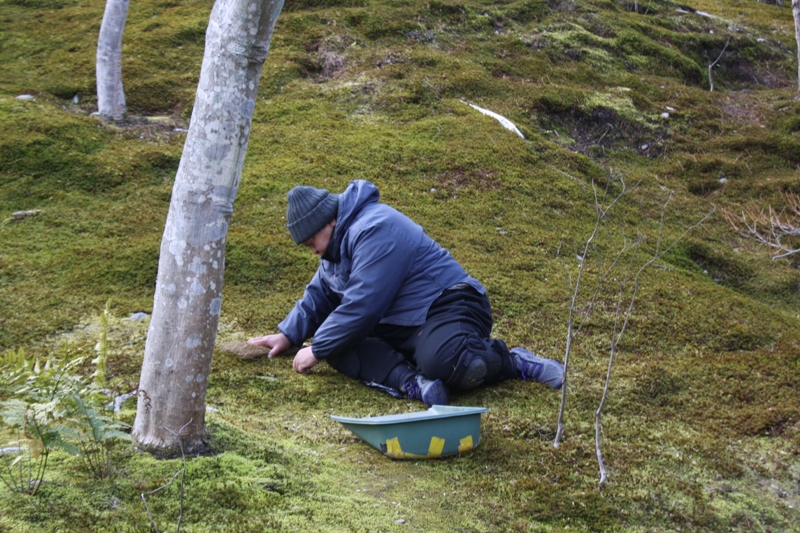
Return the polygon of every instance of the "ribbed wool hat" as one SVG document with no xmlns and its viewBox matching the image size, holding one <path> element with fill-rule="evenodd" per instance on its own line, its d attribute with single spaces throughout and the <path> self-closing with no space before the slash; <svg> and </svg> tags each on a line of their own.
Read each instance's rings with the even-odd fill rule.
<svg viewBox="0 0 800 533">
<path fill-rule="evenodd" d="M 317 233 L 327 224 L 336 218 L 338 210 L 338 195 L 329 193 L 326 189 L 318 189 L 308 186 L 296 186 L 287 195 L 288 202 L 287 215 L 287 227 L 295 244 L 301 244 Z"/>
</svg>

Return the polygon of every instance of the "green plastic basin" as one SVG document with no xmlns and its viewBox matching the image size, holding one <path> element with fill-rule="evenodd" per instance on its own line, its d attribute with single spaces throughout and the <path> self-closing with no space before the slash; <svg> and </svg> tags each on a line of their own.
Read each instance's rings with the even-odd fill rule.
<svg viewBox="0 0 800 533">
<path fill-rule="evenodd" d="M 396 459 L 422 459 L 442 457 L 466 452 L 476 447 L 480 440 L 480 415 L 488 410 L 482 407 L 469 407 L 434 405 L 426 411 L 364 418 L 354 418 L 338 416 L 330 416 L 333 420 L 339 422 L 366 442 L 389 457 Z"/>
</svg>

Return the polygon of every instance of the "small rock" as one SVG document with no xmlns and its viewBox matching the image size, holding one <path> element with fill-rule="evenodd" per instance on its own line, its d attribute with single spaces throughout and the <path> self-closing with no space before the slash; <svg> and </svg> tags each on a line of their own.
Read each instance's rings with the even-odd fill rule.
<svg viewBox="0 0 800 533">
<path fill-rule="evenodd" d="M 32 95 L 27 94 L 23 94 L 16 97 L 16 99 L 26 101 L 31 101 L 35 100 L 35 97 Z"/>
<path fill-rule="evenodd" d="M 136 312 L 129 317 L 130 320 L 139 320 L 145 318 L 149 316 L 150 315 L 144 312 Z"/>
<path fill-rule="evenodd" d="M 15 221 L 18 221 L 28 217 L 33 216 L 40 214 L 43 210 L 35 209 L 36 210 L 21 211 L 17 211 L 12 213 L 12 217 L 13 217 Z"/>
<path fill-rule="evenodd" d="M 662 118 L 667 119 L 671 116 L 670 115 L 668 112 L 663 112 L 661 115 Z"/>
<path fill-rule="evenodd" d="M 396 519 L 394 522 L 401 525 L 406 523 L 407 522 L 403 519 Z"/>
<path fill-rule="evenodd" d="M 641 146 L 641 150 L 643 150 L 643 151 L 648 149 L 649 148 L 649 144 L 644 144 Z"/>
<path fill-rule="evenodd" d="M 79 104 L 80 100 L 79 94 L 76 93 L 73 97 L 72 99 L 72 103 L 75 104 Z"/>
</svg>

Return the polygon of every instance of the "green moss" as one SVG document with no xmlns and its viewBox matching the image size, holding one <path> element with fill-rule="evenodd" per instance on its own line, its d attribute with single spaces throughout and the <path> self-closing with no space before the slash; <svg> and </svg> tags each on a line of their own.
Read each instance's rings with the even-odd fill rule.
<svg viewBox="0 0 800 533">
<path fill-rule="evenodd" d="M 511 19 L 523 24 L 533 22 L 538 20 L 548 12 L 548 3 L 543 0 L 526 0 L 528 1 L 514 2 L 509 6 L 508 15 Z"/>
<path fill-rule="evenodd" d="M 325 8 L 348 7 L 364 7 L 371 3 L 367 0 L 289 0 L 284 3 L 284 12 L 290 12 L 301 11 L 305 10 Z"/>
<path fill-rule="evenodd" d="M 778 206 L 783 192 L 798 192 L 794 44 L 790 9 L 761 4 L 698 2 L 692 6 L 721 18 L 679 12 L 669 2 L 632 6 L 608 2 L 466 1 L 327 1 L 289 2 L 281 15 L 262 76 L 250 143 L 229 235 L 219 342 L 269 333 L 290 309 L 315 269 L 316 259 L 292 243 L 284 227 L 285 193 L 299 182 L 341 191 L 352 178 L 374 180 L 386 201 L 409 214 L 488 287 L 495 311 L 495 335 L 549 357 L 562 358 L 576 258 L 595 222 L 593 184 L 642 181 L 637 192 L 622 199 L 592 248 L 577 311 L 581 319 L 603 263 L 626 236 L 647 232 L 644 249 L 653 251 L 667 192 L 675 192 L 666 214 L 661 243 L 671 242 L 714 205 L 735 211 L 755 198 Z M 487 406 L 480 447 L 467 455 L 439 461 L 391 462 L 330 419 L 331 414 L 361 416 L 418 411 L 422 404 L 394 400 L 320 365 L 311 376 L 295 374 L 288 358 L 244 362 L 220 350 L 214 354 L 207 398 L 207 438 L 215 455 L 188 460 L 182 527 L 189 531 L 383 531 L 402 527 L 414 531 L 656 531 L 790 531 L 800 520 L 796 490 L 800 332 L 797 327 L 800 278 L 795 262 L 769 260 L 768 251 L 739 235 L 715 215 L 646 273 L 617 358 L 603 418 L 602 447 L 611 478 L 598 492 L 593 422 L 604 384 L 618 285 L 607 284 L 573 347 L 564 443 L 556 450 L 552 444 L 560 395 L 534 384 L 512 381 L 454 395 L 454 404 Z M 127 320 L 134 311 L 151 311 L 160 240 L 183 142 L 198 76 L 210 3 L 205 1 L 132 3 L 125 35 L 124 80 L 134 122 L 114 128 L 87 116 L 94 108 L 94 54 L 102 3 L 5 0 L 0 18 L 0 349 L 23 347 L 40 356 L 66 348 L 92 356 L 97 334 L 95 316 L 112 297 L 110 387 L 121 393 L 136 389 L 148 323 Z M 86 479 L 73 459 L 56 453 L 38 498 L 17 498 L 0 487 L 0 531 L 147 531 L 151 529 L 140 495 L 166 484 L 184 463 L 156 460 L 119 446 L 111 480 Z M 160 530 L 173 530 L 180 512 L 180 484 L 146 497 Z M 523 140 L 461 101 L 484 106 L 512 120 L 526 136 Z M 346 66 L 323 78 L 321 50 L 337 54 Z M 731 44 L 714 72 L 716 92 L 707 91 L 707 68 L 731 36 Z M 136 399 L 125 402 L 121 418 L 132 422 Z M 36 209 L 38 214 L 16 220 L 12 212 Z M 36 96 L 33 102 L 13 98 L 24 92 Z"/>
</svg>

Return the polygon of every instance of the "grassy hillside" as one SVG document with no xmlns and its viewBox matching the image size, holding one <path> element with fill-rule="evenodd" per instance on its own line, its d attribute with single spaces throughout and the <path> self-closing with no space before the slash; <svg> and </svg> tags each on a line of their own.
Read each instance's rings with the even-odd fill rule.
<svg viewBox="0 0 800 533">
<path fill-rule="evenodd" d="M 315 257 L 293 245 L 284 227 L 285 193 L 299 183 L 340 191 L 353 178 L 377 183 L 384 200 L 410 215 L 486 285 L 493 301 L 496 335 L 550 357 L 563 358 L 570 299 L 582 249 L 594 226 L 594 190 L 619 192 L 622 182 L 635 187 L 616 205 L 589 256 L 577 311 L 584 314 L 600 274 L 626 239 L 647 235 L 637 265 L 661 243 L 671 243 L 714 208 L 718 210 L 645 273 L 615 367 L 603 424 L 603 450 L 611 478 L 598 491 L 593 414 L 602 396 L 619 276 L 607 281 L 574 346 L 564 444 L 552 447 L 559 396 L 542 386 L 512 381 L 454 397 L 453 404 L 486 406 L 480 446 L 471 454 L 440 461 L 397 462 L 386 459 L 330 419 L 330 415 L 362 416 L 422 410 L 422 404 L 397 401 L 343 378 L 324 365 L 308 377 L 294 374 L 289 359 L 245 362 L 218 350 L 209 380 L 207 425 L 214 455 L 188 461 L 181 528 L 185 531 L 794 531 L 800 521 L 800 273 L 798 259 L 770 260 L 768 250 L 738 235 L 719 214 L 752 204 L 779 206 L 785 193 L 800 193 L 800 108 L 791 9 L 748 1 L 640 2 L 638 14 L 629 2 L 346 0 L 289 0 L 281 14 L 261 81 L 250 145 L 229 236 L 220 342 L 271 332 L 315 271 Z M 194 97 L 211 1 L 133 1 L 125 33 L 123 74 L 131 121 L 120 126 L 95 119 L 94 52 L 104 4 L 97 0 L 0 0 L 0 350 L 23 348 L 33 356 L 92 354 L 99 335 L 97 316 L 111 299 L 109 379 L 119 393 L 136 389 L 147 321 L 129 321 L 131 313 L 151 310 L 160 239 Z M 121 444 L 114 448 L 114 476 L 92 479 L 73 456 L 54 454 L 38 495 L 21 497 L 0 486 L 0 532 L 151 530 L 140 495 L 168 482 L 182 462 L 156 461 Z M 181 492 L 177 483 L 147 499 L 160 530 L 176 529 Z M 501 113 L 521 130 L 524 140 L 467 104 Z M 125 403 L 122 418 L 132 422 L 135 403 Z M 718 59 L 710 92 L 708 66 Z M 16 439 L 6 431 L 0 444 Z"/>
</svg>

